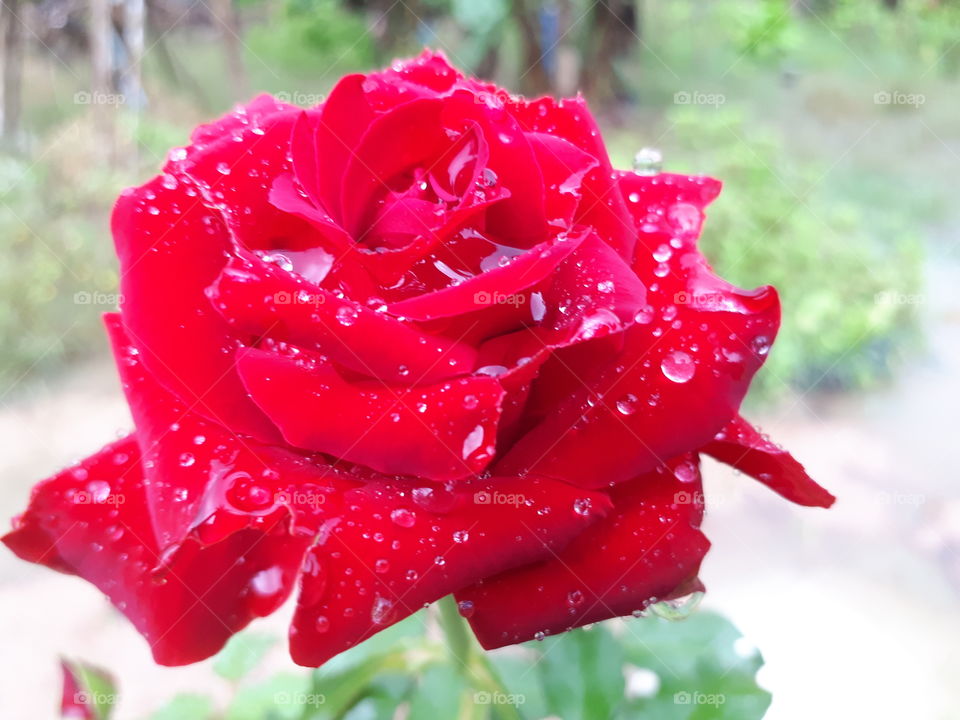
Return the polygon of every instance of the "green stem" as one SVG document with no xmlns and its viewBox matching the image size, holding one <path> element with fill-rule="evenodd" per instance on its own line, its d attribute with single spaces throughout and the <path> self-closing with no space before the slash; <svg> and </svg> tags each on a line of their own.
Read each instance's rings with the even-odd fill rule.
<svg viewBox="0 0 960 720">
<path fill-rule="evenodd" d="M 458 668 L 472 689 L 506 697 L 509 693 L 489 659 L 474 639 L 465 619 L 460 615 L 455 598 L 451 595 L 439 600 L 439 625 L 445 637 L 447 646 Z M 490 706 L 494 715 L 502 720 L 522 720 L 522 716 L 515 705 L 500 703 L 495 703 Z"/>
</svg>

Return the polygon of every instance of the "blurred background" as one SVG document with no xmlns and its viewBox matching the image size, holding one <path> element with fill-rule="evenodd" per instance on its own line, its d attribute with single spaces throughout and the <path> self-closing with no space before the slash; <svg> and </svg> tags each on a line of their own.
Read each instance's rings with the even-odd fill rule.
<svg viewBox="0 0 960 720">
<path fill-rule="evenodd" d="M 673 703 L 653 713 L 650 703 L 668 683 L 648 665 L 659 662 L 700 678 L 680 687 L 691 692 L 741 673 L 749 686 L 764 654 L 756 681 L 773 696 L 766 718 L 960 718 L 960 494 L 953 444 L 960 426 L 960 212 L 960 1 L 949 0 L 2 0 L 2 149 L 0 153 L 0 452 L 0 515 L 11 517 L 25 506 L 32 483 L 97 448 L 130 425 L 98 318 L 117 304 L 117 269 L 108 228 L 110 206 L 122 187 L 146 180 L 195 125 L 264 90 L 300 106 L 318 103 L 342 73 L 379 67 L 427 46 L 443 50 L 455 65 L 525 95 L 584 93 L 596 113 L 617 166 L 628 168 L 636 152 L 663 156 L 664 170 L 718 176 L 725 190 L 709 211 L 702 247 L 721 274 L 741 285 L 775 284 L 783 296 L 784 326 L 749 400 L 752 415 L 840 499 L 829 512 L 791 507 L 761 487 L 714 464 L 707 465 L 707 533 L 715 544 L 701 573 L 709 589 L 701 614 L 688 621 L 712 638 L 702 643 L 691 630 L 669 633 L 654 619 L 627 631 L 655 643 L 654 660 L 627 649 L 626 689 L 640 718 L 760 717 L 728 706 Z M 301 707 L 230 700 L 276 681 L 277 673 L 295 673 L 282 648 L 283 619 L 269 619 L 250 636 L 245 655 L 176 670 L 154 667 L 144 644 L 91 586 L 23 563 L 0 552 L 0 715 L 18 720 L 57 717 L 60 654 L 95 663 L 115 675 L 116 718 L 209 718 L 260 718 L 312 717 Z M 448 717 L 428 701 L 398 717 Z M 548 702 L 528 716 L 606 717 L 560 712 Z M 357 703 L 335 717 L 383 717 Z M 728 617 L 744 636 L 721 649 L 738 634 L 712 613 Z"/>
</svg>

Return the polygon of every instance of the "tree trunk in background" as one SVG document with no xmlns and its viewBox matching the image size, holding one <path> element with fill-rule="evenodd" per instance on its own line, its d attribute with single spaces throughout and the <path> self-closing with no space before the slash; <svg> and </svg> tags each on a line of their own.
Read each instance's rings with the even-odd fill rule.
<svg viewBox="0 0 960 720">
<path fill-rule="evenodd" d="M 211 8 L 218 23 L 224 45 L 224 49 L 233 90 L 236 96 L 234 100 L 245 100 L 248 93 L 248 83 L 243 59 L 243 55 L 238 18 L 232 0 L 213 0 Z"/>
<path fill-rule="evenodd" d="M 581 55 L 575 43 L 575 24 L 577 20 L 571 0 L 558 0 L 558 39 L 556 51 L 556 61 L 553 87 L 560 96 L 574 96 L 581 86 L 580 78 L 581 70 Z"/>
<path fill-rule="evenodd" d="M 530 0 L 513 0 L 512 6 L 513 16 L 519 27 L 523 46 L 522 69 L 518 79 L 521 93 L 532 96 L 552 93 L 553 85 L 544 61 L 544 51 L 541 42 L 540 24 L 538 14 L 539 4 Z"/>
<path fill-rule="evenodd" d="M 3 52 L 2 133 L 4 144 L 8 146 L 14 146 L 19 136 L 22 94 L 23 50 L 23 34 L 22 25 L 19 19 L 20 0 L 3 0 L 2 16 L 4 39 Z"/>
<path fill-rule="evenodd" d="M 629 91 L 615 71 L 615 62 L 636 49 L 640 31 L 634 0 L 600 0 L 593 7 L 593 20 L 588 40 L 588 49 L 583 66 L 589 70 L 584 75 L 585 91 L 589 98 L 601 105 L 612 105 L 615 101 L 625 99 Z"/>
<path fill-rule="evenodd" d="M 111 165 L 115 155 L 113 125 L 113 104 L 110 97 L 114 91 L 113 76 L 113 60 L 112 51 L 113 29 L 110 7 L 110 0 L 90 0 L 89 42 L 91 50 L 91 90 L 90 101 L 93 106 L 94 130 L 98 137 L 99 147 L 105 148 L 106 161 Z"/>
<path fill-rule="evenodd" d="M 121 88 L 125 95 L 127 106 L 139 111 L 145 102 L 142 86 L 142 60 L 144 49 L 145 25 L 145 0 L 124 0 L 124 41 L 128 54 L 128 60 L 121 81 Z"/>
</svg>

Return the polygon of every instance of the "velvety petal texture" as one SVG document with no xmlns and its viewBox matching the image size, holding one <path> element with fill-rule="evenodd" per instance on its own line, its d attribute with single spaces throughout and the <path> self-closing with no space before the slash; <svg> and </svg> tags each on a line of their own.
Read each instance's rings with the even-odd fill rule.
<svg viewBox="0 0 960 720">
<path fill-rule="evenodd" d="M 708 205 L 721 189 L 712 178 L 614 171 L 594 119 L 582 98 L 525 100 L 458 72 L 438 53 L 428 52 L 383 71 L 346 76 L 315 108 L 297 108 L 265 95 L 194 131 L 187 146 L 171 150 L 160 175 L 120 195 L 111 218 L 124 302 L 105 322 L 135 426 L 132 433 L 40 483 L 3 542 L 23 559 L 81 577 L 98 587 L 146 638 L 159 664 L 193 663 L 217 652 L 231 635 L 297 593 L 289 646 L 295 662 L 314 667 L 443 596 L 454 594 L 482 644 L 490 649 L 632 612 L 700 588 L 698 570 L 709 545 L 700 528 L 705 506 L 698 461 L 703 452 L 739 469 L 797 504 L 828 507 L 834 498 L 809 477 L 799 462 L 740 417 L 739 407 L 779 328 L 779 301 L 773 288 L 741 290 L 715 276 L 696 244 Z"/>
</svg>

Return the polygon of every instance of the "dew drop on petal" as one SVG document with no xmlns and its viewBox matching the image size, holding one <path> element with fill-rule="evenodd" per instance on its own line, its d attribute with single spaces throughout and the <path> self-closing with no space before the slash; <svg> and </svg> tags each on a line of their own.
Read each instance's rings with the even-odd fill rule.
<svg viewBox="0 0 960 720">
<path fill-rule="evenodd" d="M 661 362 L 661 369 L 665 377 L 674 382 L 679 383 L 685 383 L 692 379 L 696 370 L 695 364 L 692 357 L 687 353 L 683 351 L 673 351 L 666 355 Z"/>
<path fill-rule="evenodd" d="M 416 523 L 416 516 L 414 512 L 404 508 L 396 508 L 391 512 L 390 517 L 393 522 L 397 525 L 404 528 L 410 528 Z"/>
</svg>

